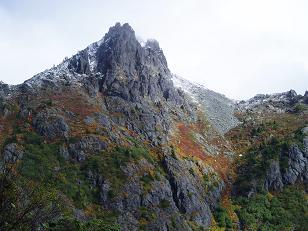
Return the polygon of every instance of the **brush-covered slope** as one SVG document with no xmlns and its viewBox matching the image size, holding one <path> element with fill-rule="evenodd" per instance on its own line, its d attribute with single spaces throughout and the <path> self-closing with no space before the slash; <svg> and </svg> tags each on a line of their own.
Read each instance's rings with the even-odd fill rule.
<svg viewBox="0 0 308 231">
<path fill-rule="evenodd" d="M 308 108 L 306 96 L 297 95 L 296 92 L 292 90 L 288 92 L 270 95 L 258 95 L 247 101 L 238 102 L 236 114 L 241 123 L 241 125 L 233 129 L 226 134 L 238 156 L 234 161 L 234 180 L 230 196 L 225 204 L 229 214 L 235 213 L 239 222 L 239 227 L 243 230 L 306 230 L 308 218 L 307 213 L 308 209 L 307 202 L 308 164 Z"/>
</svg>

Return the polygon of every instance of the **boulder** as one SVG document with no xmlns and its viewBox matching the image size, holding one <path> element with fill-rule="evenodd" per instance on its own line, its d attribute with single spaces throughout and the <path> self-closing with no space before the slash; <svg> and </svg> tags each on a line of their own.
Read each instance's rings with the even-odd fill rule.
<svg viewBox="0 0 308 231">
<path fill-rule="evenodd" d="M 74 159 L 80 162 L 85 160 L 87 155 L 93 154 L 97 154 L 101 151 L 106 149 L 107 148 L 107 144 L 103 141 L 102 141 L 96 136 L 92 135 L 90 136 L 86 136 L 81 138 L 78 142 L 69 144 L 68 147 L 68 152 L 72 159 Z M 64 151 L 62 155 L 66 156 L 66 151 Z"/>
<path fill-rule="evenodd" d="M 56 113 L 55 111 L 48 109 L 38 113 L 36 117 L 33 120 L 33 125 L 37 132 L 41 135 L 46 137 L 50 139 L 59 138 L 67 138 L 68 136 L 69 131 L 69 127 L 64 118 L 64 117 Z"/>
<path fill-rule="evenodd" d="M 7 144 L 4 148 L 3 155 L 3 159 L 4 163 L 14 163 L 18 160 L 22 158 L 24 153 L 23 149 L 18 144 L 14 143 L 9 143 L 11 144 Z"/>
</svg>

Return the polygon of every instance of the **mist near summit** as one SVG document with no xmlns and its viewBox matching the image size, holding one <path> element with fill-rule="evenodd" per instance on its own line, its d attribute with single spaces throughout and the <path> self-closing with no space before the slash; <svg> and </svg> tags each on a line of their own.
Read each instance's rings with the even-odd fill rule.
<svg viewBox="0 0 308 231">
<path fill-rule="evenodd" d="M 255 1 L 235 0 L 227 1 L 223 0 L 155 1 L 142 1 L 138 0 L 126 1 L 101 1 L 91 0 L 87 1 L 77 0 L 60 1 L 30 0 L 0 0 L 0 50 L 2 54 L 0 58 L 0 64 L 1 81 L 11 84 L 19 84 L 36 74 L 61 62 L 65 57 L 69 57 L 90 43 L 100 40 L 109 27 L 117 22 L 123 23 L 128 22 L 135 30 L 137 35 L 142 39 L 153 38 L 157 40 L 164 51 L 171 71 L 189 80 L 203 84 L 207 88 L 220 92 L 233 99 L 247 99 L 259 93 L 270 93 L 281 92 L 293 89 L 302 94 L 307 90 L 308 82 L 308 29 L 306 25 L 307 19 L 308 2 L 303 0 L 296 1 L 286 0 Z"/>
</svg>

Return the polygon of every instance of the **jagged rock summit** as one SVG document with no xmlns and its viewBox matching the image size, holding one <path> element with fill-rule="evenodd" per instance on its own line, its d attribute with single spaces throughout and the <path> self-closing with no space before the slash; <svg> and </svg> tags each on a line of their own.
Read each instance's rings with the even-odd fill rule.
<svg viewBox="0 0 308 231">
<path fill-rule="evenodd" d="M 50 83 L 73 81 L 81 81 L 84 75 L 100 79 L 99 87 L 102 92 L 108 95 L 120 96 L 120 97 L 134 101 L 140 101 L 140 97 L 148 96 L 152 101 L 158 101 L 160 97 L 173 100 L 180 100 L 173 88 L 171 87 L 170 72 L 168 68 L 166 59 L 156 40 L 148 40 L 143 48 L 137 40 L 134 31 L 127 23 L 123 24 L 118 23 L 110 28 L 108 33 L 106 33 L 102 40 L 92 44 L 71 58 L 66 60 L 58 66 L 37 75 L 25 82 L 25 84 L 34 87 Z"/>
<path fill-rule="evenodd" d="M 127 114 L 127 121 L 116 122 L 127 126 L 139 134 L 145 135 L 152 142 L 157 143 L 159 139 L 165 141 L 171 125 L 170 110 L 177 110 L 176 117 L 190 120 L 195 118 L 190 102 L 184 97 L 183 92 L 175 88 L 171 79 L 171 73 L 168 67 L 167 62 L 162 50 L 156 40 L 148 40 L 143 47 L 136 38 L 134 30 L 126 23 L 122 25 L 118 22 L 115 26 L 111 27 L 101 40 L 92 44 L 72 57 L 65 60 L 57 66 L 38 74 L 20 85 L 14 87 L 14 92 L 34 95 L 45 89 L 51 89 L 56 92 L 71 85 L 72 91 L 79 91 L 78 88 L 85 88 L 89 95 L 94 98 L 99 94 L 105 95 L 104 104 L 109 113 L 123 113 Z M 139 110 L 142 115 L 138 118 L 132 115 L 132 110 Z M 4 89 L 2 94 L 7 94 L 7 90 Z M 158 132 L 158 127 L 161 127 Z"/>
</svg>

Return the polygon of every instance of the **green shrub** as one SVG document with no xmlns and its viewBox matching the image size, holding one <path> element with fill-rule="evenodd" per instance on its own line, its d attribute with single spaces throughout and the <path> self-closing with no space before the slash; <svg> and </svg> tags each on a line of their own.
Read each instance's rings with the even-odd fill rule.
<svg viewBox="0 0 308 231">
<path fill-rule="evenodd" d="M 265 131 L 265 125 L 263 124 L 258 125 L 260 126 L 254 127 L 253 127 L 250 133 L 251 136 L 257 136 L 261 134 L 261 133 Z"/>
<path fill-rule="evenodd" d="M 99 203 L 99 189 L 91 184 L 93 179 L 89 179 L 89 172 L 91 172 L 93 177 L 102 176 L 111 184 L 111 188 L 107 196 L 111 199 L 115 198 L 121 190 L 127 179 L 127 177 L 122 169 L 125 166 L 130 162 L 137 161 L 144 158 L 152 162 L 153 160 L 150 154 L 146 149 L 139 147 L 130 148 L 118 147 L 110 151 L 106 151 L 93 155 L 87 157 L 85 161 L 81 163 L 65 160 L 59 153 L 59 144 L 49 144 L 42 141 L 41 137 L 34 133 L 30 133 L 25 136 L 23 147 L 24 146 L 25 152 L 22 159 L 18 165 L 17 169 L 23 179 L 29 179 L 38 183 L 39 187 L 43 187 L 62 192 L 67 198 L 71 199 L 75 207 L 82 209 L 90 205 Z M 113 224 L 103 223 L 106 221 L 97 219 L 84 223 L 76 222 L 71 220 L 66 221 L 71 223 L 72 230 L 115 230 Z M 60 223 L 50 225 L 50 230 L 68 230 L 63 225 L 67 222 Z M 149 183 L 157 178 L 151 175 L 146 175 L 140 180 L 145 184 L 151 184 Z"/>
<path fill-rule="evenodd" d="M 209 173 L 205 174 L 202 176 L 203 184 L 204 187 L 206 192 L 211 191 L 213 188 L 218 186 L 219 184 L 219 178 L 216 174 L 212 172 L 213 173 Z"/>
<path fill-rule="evenodd" d="M 168 200 L 164 199 L 163 198 L 160 202 L 159 207 L 163 209 L 169 208 L 170 206 L 170 202 Z"/>
<path fill-rule="evenodd" d="M 16 175 L 9 172 L 8 174 L 0 174 L 0 230 L 41 230 L 43 224 L 55 219 L 60 215 L 61 203 L 59 203 L 60 199 L 57 191 L 51 188 L 44 187 L 34 182 L 21 179 Z"/>
<path fill-rule="evenodd" d="M 26 145 L 27 144 L 31 144 L 38 145 L 42 143 L 43 141 L 42 137 L 37 134 L 38 133 L 30 132 L 26 132 L 25 134 L 24 132 L 24 137 Z"/>
<path fill-rule="evenodd" d="M 299 103 L 295 105 L 294 110 L 295 113 L 300 113 L 305 111 L 306 109 L 307 111 L 307 106 L 301 103 Z"/>
<path fill-rule="evenodd" d="M 4 142 L 3 145 L 3 147 L 7 145 L 8 144 L 12 143 L 16 143 L 17 141 L 17 139 L 15 135 L 14 135 L 7 137 Z"/>
<path fill-rule="evenodd" d="M 154 182 L 154 177 L 150 174 L 145 174 L 147 175 L 143 175 L 140 179 L 140 181 L 141 181 L 145 184 L 150 184 L 153 180 Z"/>
<path fill-rule="evenodd" d="M 148 173 L 144 175 L 140 178 L 140 180 L 143 186 L 143 188 L 145 192 L 149 192 L 151 188 L 152 185 L 150 184 L 155 180 L 159 180 L 159 178 L 157 174 L 153 175 L 150 173 Z"/>
<path fill-rule="evenodd" d="M 152 221 L 156 219 L 157 219 L 157 217 L 154 211 L 151 211 L 150 208 L 144 207 L 143 206 L 139 208 L 140 216 L 142 218 L 146 220 L 147 221 Z"/>
<path fill-rule="evenodd" d="M 69 138 L 68 142 L 73 144 L 78 142 L 80 139 L 79 137 L 69 137 Z"/>
<path fill-rule="evenodd" d="M 218 206 L 214 212 L 214 217 L 219 227 L 226 228 L 232 228 L 232 221 L 228 214 L 226 209 L 220 206 L 219 207 Z"/>
</svg>

